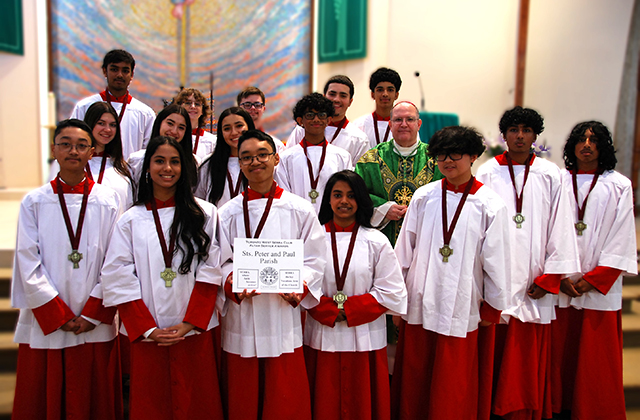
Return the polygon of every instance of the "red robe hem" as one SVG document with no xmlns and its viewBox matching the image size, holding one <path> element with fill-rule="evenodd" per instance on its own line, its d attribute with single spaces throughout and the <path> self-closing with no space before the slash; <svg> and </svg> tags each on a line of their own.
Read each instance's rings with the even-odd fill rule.
<svg viewBox="0 0 640 420">
<path fill-rule="evenodd" d="M 425 329 L 420 325 L 412 325 L 403 320 L 401 324 L 391 389 L 392 419 L 474 419 L 478 417 L 479 401 L 479 373 L 478 330 L 467 333 L 465 338 L 446 336 Z"/>
<path fill-rule="evenodd" d="M 573 418 L 584 420 L 595 420 L 600 419 L 621 420 L 626 418 L 622 368 L 622 334 L 621 311 L 602 311 L 569 307 L 556 309 L 556 320 L 551 323 L 551 346 L 552 404 L 554 413 L 570 410 Z"/>
<path fill-rule="evenodd" d="M 12 419 L 52 419 L 69 418 L 107 420 L 123 419 L 122 387 L 117 339 L 108 342 L 88 343 L 62 349 L 31 349 L 28 344 L 19 344 L 15 394 L 12 415 Z"/>
<path fill-rule="evenodd" d="M 330 352 L 320 351 L 304 345 L 305 359 L 312 401 L 311 405 L 314 420 L 362 419 L 385 420 L 390 419 L 390 407 L 388 366 L 386 348 L 364 352 Z"/>
<path fill-rule="evenodd" d="M 284 353 L 277 357 L 260 358 L 254 357 L 245 358 L 222 350 L 221 379 L 221 391 L 225 416 L 227 420 L 259 419 L 264 420 L 311 420 L 311 408 L 309 386 L 302 347 L 295 349 L 293 353 Z"/>
</svg>

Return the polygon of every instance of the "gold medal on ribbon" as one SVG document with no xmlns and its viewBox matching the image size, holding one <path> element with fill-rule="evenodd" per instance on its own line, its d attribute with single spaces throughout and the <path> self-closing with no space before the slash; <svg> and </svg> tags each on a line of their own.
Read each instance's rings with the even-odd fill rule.
<svg viewBox="0 0 640 420">
<path fill-rule="evenodd" d="M 73 263 L 73 267 L 74 269 L 78 269 L 79 267 L 79 263 L 82 259 L 83 258 L 83 254 L 78 252 L 77 250 L 73 250 L 71 254 L 68 255 L 68 260 L 72 262 Z"/>
<path fill-rule="evenodd" d="M 344 304 L 347 300 L 347 296 L 344 292 L 340 291 L 339 291 L 334 294 L 333 299 L 336 304 L 338 309 L 344 309 Z"/>
<path fill-rule="evenodd" d="M 160 276 L 165 283 L 165 287 L 172 287 L 172 282 L 176 277 L 176 272 L 174 271 L 169 267 L 168 267 L 163 271 L 161 272 Z"/>
<path fill-rule="evenodd" d="M 513 215 L 513 220 L 516 224 L 516 228 L 521 228 L 522 226 L 522 224 L 525 220 L 524 216 L 520 213 L 517 213 L 514 217 Z"/>
<path fill-rule="evenodd" d="M 453 253 L 453 249 L 447 244 L 444 245 L 444 246 L 439 249 L 439 253 L 443 256 L 443 262 L 448 262 L 448 257 L 452 255 Z"/>
<path fill-rule="evenodd" d="M 313 203 L 316 203 L 316 199 L 319 197 L 319 193 L 314 189 L 312 189 L 308 194 L 311 199 L 312 204 Z"/>
</svg>

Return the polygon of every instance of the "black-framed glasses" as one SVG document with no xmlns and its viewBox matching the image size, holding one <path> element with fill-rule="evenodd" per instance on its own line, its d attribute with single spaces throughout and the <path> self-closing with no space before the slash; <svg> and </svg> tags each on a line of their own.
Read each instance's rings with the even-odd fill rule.
<svg viewBox="0 0 640 420">
<path fill-rule="evenodd" d="M 436 156 L 436 160 L 439 162 L 443 162 L 448 158 L 449 158 L 453 161 L 457 161 L 463 158 L 463 154 L 459 153 L 448 153 L 446 154 L 440 154 Z"/>
<path fill-rule="evenodd" d="M 252 108 L 258 109 L 258 110 L 263 108 L 264 107 L 264 103 L 260 102 L 244 102 L 239 105 L 246 110 L 250 110 Z"/>
<path fill-rule="evenodd" d="M 252 164 L 254 159 L 255 159 L 259 162 L 263 163 L 268 161 L 270 157 L 270 156 L 275 155 L 275 151 L 271 153 L 260 153 L 257 155 L 253 155 L 255 156 L 248 155 L 242 156 L 238 158 L 241 164 L 246 166 Z"/>
<path fill-rule="evenodd" d="M 55 143 L 54 146 L 57 146 L 60 150 L 64 152 L 68 152 L 72 150 L 75 146 L 75 148 L 78 152 L 79 153 L 84 153 L 88 151 L 92 146 L 87 144 L 73 144 L 66 142 L 63 142 L 59 143 Z"/>
<path fill-rule="evenodd" d="M 329 115 L 325 112 L 307 112 L 303 114 L 304 119 L 311 121 L 317 116 L 320 120 L 325 120 L 328 116 Z"/>
</svg>

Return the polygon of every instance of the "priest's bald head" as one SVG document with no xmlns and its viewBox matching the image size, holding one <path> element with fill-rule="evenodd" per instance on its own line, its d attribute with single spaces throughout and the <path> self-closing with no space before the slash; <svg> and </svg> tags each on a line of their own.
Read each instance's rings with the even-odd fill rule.
<svg viewBox="0 0 640 420">
<path fill-rule="evenodd" d="M 397 144 L 403 147 L 409 147 L 413 145 L 418 141 L 417 139 L 418 133 L 422 123 L 419 117 L 419 112 L 416 106 L 412 103 L 408 101 L 399 101 L 392 109 L 389 123 L 390 125 L 393 138 Z"/>
</svg>

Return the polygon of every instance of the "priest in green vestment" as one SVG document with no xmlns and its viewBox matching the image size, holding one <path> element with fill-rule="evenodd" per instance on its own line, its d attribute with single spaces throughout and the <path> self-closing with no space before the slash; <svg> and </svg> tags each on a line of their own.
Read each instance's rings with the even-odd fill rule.
<svg viewBox="0 0 640 420">
<path fill-rule="evenodd" d="M 379 145 L 365 153 L 360 159 L 356 165 L 355 171 L 364 179 L 375 208 L 372 224 L 381 229 L 394 246 L 398 236 L 407 207 L 416 189 L 432 181 L 441 179 L 442 175 L 432 159 L 427 156 L 427 145 L 418 140 L 418 134 L 421 124 L 417 107 L 410 102 L 403 101 L 397 103 L 392 111 L 390 120 L 392 139 Z"/>
</svg>

